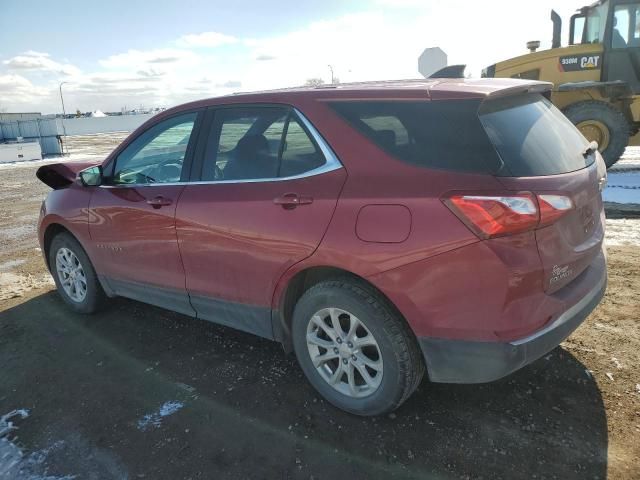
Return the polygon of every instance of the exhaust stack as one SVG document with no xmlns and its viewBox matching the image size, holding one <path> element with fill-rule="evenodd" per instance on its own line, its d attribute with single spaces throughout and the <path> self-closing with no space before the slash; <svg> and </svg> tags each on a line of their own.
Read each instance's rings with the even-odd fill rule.
<svg viewBox="0 0 640 480">
<path fill-rule="evenodd" d="M 555 10 L 551 10 L 551 19 L 553 23 L 553 31 L 552 44 L 552 48 L 561 48 L 561 37 L 562 21 L 560 16 Z"/>
</svg>

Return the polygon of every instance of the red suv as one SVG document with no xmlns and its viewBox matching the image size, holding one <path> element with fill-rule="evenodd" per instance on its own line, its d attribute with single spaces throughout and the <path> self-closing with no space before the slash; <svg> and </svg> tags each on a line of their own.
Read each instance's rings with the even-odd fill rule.
<svg viewBox="0 0 640 480">
<path fill-rule="evenodd" d="M 235 95 L 186 104 L 158 114 L 133 133 L 100 165 L 57 164 L 40 167 L 37 177 L 54 188 L 42 206 L 38 237 L 61 298 L 76 312 L 92 313 L 114 295 L 124 296 L 277 340 L 294 353 L 310 382 L 330 403 L 355 414 L 370 415 L 391 411 L 404 402 L 419 384 L 425 371 L 433 382 L 474 383 L 496 380 L 543 356 L 571 333 L 598 304 L 606 287 L 602 190 L 607 174 L 600 154 L 548 100 L 550 84 L 507 79 L 453 80 L 350 84 Z"/>
</svg>

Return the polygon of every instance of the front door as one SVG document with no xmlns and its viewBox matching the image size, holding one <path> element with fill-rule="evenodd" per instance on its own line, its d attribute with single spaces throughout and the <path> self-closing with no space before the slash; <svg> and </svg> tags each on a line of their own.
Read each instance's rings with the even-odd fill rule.
<svg viewBox="0 0 640 480">
<path fill-rule="evenodd" d="M 277 281 L 290 266 L 310 256 L 320 243 L 333 214 L 346 174 L 338 161 L 306 119 L 288 107 L 270 106 L 219 108 L 215 112 L 202 165 L 200 181 L 187 186 L 180 199 L 176 215 L 178 236 L 191 302 L 200 317 L 266 337 L 272 337 L 271 318 L 271 301 Z"/>
<path fill-rule="evenodd" d="M 109 166 L 105 166 L 105 183 L 95 190 L 90 201 L 89 229 L 92 240 L 96 246 L 98 270 L 116 294 L 136 299 L 184 313 L 193 314 L 185 287 L 185 277 L 177 242 L 175 224 L 175 214 L 178 200 L 184 188 L 184 181 L 193 148 L 195 126 L 199 113 L 189 112 L 163 120 L 146 130 L 128 144 Z"/>
<path fill-rule="evenodd" d="M 615 4 L 612 14 L 611 33 L 609 39 L 604 40 L 609 43 L 609 49 L 605 54 L 605 80 L 610 81 L 621 80 L 626 82 L 634 94 L 640 93 L 640 2 L 635 2 Z"/>
</svg>

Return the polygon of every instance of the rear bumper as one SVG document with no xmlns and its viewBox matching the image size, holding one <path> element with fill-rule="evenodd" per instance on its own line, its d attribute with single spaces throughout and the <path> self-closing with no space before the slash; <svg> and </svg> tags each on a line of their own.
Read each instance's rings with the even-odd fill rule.
<svg viewBox="0 0 640 480">
<path fill-rule="evenodd" d="M 585 274 L 590 278 L 586 279 L 594 286 L 582 298 L 571 306 L 544 328 L 526 337 L 509 342 L 486 342 L 455 340 L 435 338 L 419 338 L 419 343 L 424 355 L 430 380 L 434 382 L 451 383 L 483 383 L 499 379 L 517 370 L 541 357 L 556 347 L 574 331 L 596 307 L 605 293 L 607 281 L 606 263 L 605 256 L 601 253 Z"/>
</svg>

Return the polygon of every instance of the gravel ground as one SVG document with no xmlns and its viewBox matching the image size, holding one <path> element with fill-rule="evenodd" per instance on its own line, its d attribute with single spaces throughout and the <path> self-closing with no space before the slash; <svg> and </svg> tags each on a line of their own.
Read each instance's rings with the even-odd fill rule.
<svg viewBox="0 0 640 480">
<path fill-rule="evenodd" d="M 3 166 L 0 170 L 0 479 L 247 478 L 506 478 L 640 478 L 640 247 L 640 218 L 613 206 L 610 210 L 616 218 L 607 221 L 610 284 L 604 301 L 570 338 L 550 354 L 506 379 L 486 385 L 444 385 L 423 383 L 417 393 L 395 413 L 384 417 L 363 419 L 340 412 L 319 398 L 305 380 L 293 357 L 285 355 L 277 344 L 243 333 L 124 299 L 113 299 L 108 310 L 90 317 L 71 314 L 55 293 L 37 245 L 35 226 L 40 202 L 49 189 L 33 176 L 37 165 Z M 76 137 L 69 149 L 98 157 L 118 141 L 112 136 Z"/>
</svg>

